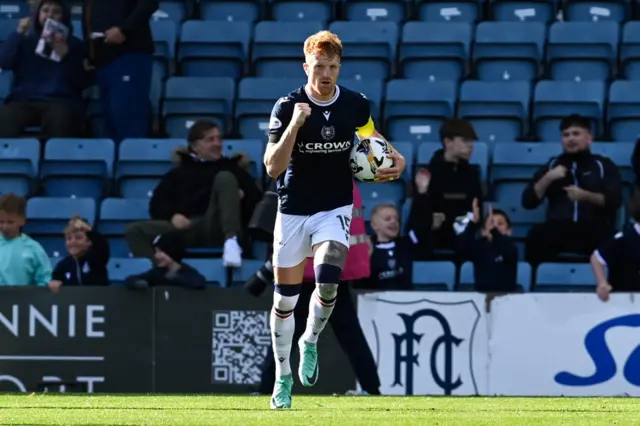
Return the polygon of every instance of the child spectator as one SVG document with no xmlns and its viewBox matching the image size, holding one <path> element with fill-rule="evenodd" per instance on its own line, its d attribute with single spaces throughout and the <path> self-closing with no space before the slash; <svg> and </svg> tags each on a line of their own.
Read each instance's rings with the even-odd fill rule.
<svg viewBox="0 0 640 426">
<path fill-rule="evenodd" d="M 471 213 L 457 222 L 454 227 L 458 235 L 459 250 L 464 257 L 470 259 L 474 266 L 474 279 L 476 292 L 516 292 L 517 284 L 518 250 L 510 239 L 511 232 L 511 223 L 507 214 L 499 209 L 494 210 L 489 205 L 489 212 L 479 236 L 477 230 L 480 219 L 480 209 L 478 200 L 474 198 Z"/>
<path fill-rule="evenodd" d="M 186 249 L 182 240 L 176 232 L 173 232 L 157 236 L 153 243 L 155 254 L 154 253 L 155 266 L 148 271 L 142 274 L 127 277 L 125 281 L 125 285 L 131 288 L 140 289 L 144 289 L 155 286 L 179 286 L 193 288 L 204 288 L 206 280 L 195 268 L 181 262 L 186 254 Z"/>
<path fill-rule="evenodd" d="M 49 287 L 54 293 L 58 292 L 61 286 L 101 286 L 109 285 L 107 266 L 110 255 L 109 247 L 103 236 L 94 230 L 87 221 L 79 217 L 72 217 L 64 231 L 66 247 L 69 255 L 60 261 L 53 270 L 53 280 L 49 283 Z"/>
<path fill-rule="evenodd" d="M 625 228 L 593 253 L 591 257 L 591 264 L 597 284 L 597 294 L 600 299 L 605 302 L 609 300 L 609 296 L 612 291 L 621 292 L 635 292 L 640 291 L 640 189 L 636 189 L 628 203 L 629 213 L 635 223 Z M 608 270 L 608 278 L 605 272 L 605 266 Z"/>
<path fill-rule="evenodd" d="M 49 258 L 40 244 L 21 232 L 26 222 L 26 200 L 14 194 L 5 194 L 0 199 L 0 286 L 25 286 L 29 285 L 46 286 L 51 279 L 51 264 Z"/>
</svg>

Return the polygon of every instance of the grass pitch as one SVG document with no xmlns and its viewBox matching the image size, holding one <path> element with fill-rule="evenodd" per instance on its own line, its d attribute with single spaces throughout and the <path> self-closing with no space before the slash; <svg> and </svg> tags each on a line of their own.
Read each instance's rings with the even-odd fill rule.
<svg viewBox="0 0 640 426">
<path fill-rule="evenodd" d="M 157 395 L 141 396 L 99 395 L 75 396 L 68 394 L 22 395 L 0 395 L 0 425 L 198 425 L 247 426 L 251 425 L 340 426 L 371 425 L 501 425 L 640 425 L 640 405 L 635 398 L 493 398 L 398 397 L 327 397 L 293 396 L 293 410 L 273 411 L 268 408 L 270 398 L 257 396 L 173 396 Z"/>
</svg>

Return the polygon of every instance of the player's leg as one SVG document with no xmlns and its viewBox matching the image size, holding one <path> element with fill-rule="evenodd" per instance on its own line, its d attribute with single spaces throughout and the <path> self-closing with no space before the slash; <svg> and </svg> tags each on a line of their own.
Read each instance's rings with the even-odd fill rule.
<svg viewBox="0 0 640 426">
<path fill-rule="evenodd" d="M 322 215 L 317 218 L 319 224 L 313 224 L 312 239 L 314 258 L 314 267 L 316 278 L 316 286 L 309 305 L 309 315 L 305 332 L 298 343 L 301 357 L 298 373 L 300 380 L 304 386 L 313 386 L 317 381 L 319 372 L 317 350 L 317 342 L 320 334 L 324 329 L 336 303 L 338 286 L 349 249 L 349 230 L 352 211 L 352 206 L 347 206 Z"/>
</svg>

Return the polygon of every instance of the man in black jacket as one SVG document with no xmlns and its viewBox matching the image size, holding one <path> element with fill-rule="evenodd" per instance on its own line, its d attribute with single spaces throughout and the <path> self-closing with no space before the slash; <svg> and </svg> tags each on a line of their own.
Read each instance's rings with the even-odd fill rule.
<svg viewBox="0 0 640 426">
<path fill-rule="evenodd" d="M 125 237 L 133 256 L 154 259 L 153 240 L 159 235 L 180 229 L 187 248 L 224 244 L 223 260 L 226 267 L 240 267 L 242 259 L 239 239 L 242 229 L 249 221 L 255 207 L 261 198 L 261 193 L 251 175 L 240 165 L 242 157 L 227 158 L 222 155 L 222 140 L 219 127 L 211 121 L 199 120 L 190 128 L 188 136 L 188 148 L 178 148 L 174 156 L 175 167 L 165 175 L 155 189 L 150 202 L 150 215 L 152 220 L 132 223 L 125 231 Z"/>
<path fill-rule="evenodd" d="M 117 142 L 127 138 L 142 138 L 148 136 L 150 127 L 150 107 L 149 94 L 150 90 L 154 47 L 150 25 L 150 18 L 159 6 L 158 0 L 83 0 L 83 34 L 88 43 L 89 59 L 96 69 L 96 79 L 100 92 L 101 105 L 110 138 Z"/>
<path fill-rule="evenodd" d="M 589 120 L 579 115 L 571 115 L 563 119 L 560 125 L 563 153 L 553 157 L 537 171 L 522 194 L 522 206 L 527 209 L 536 209 L 546 197 L 548 201 L 547 222 L 533 226 L 527 237 L 525 255 L 527 261 L 534 265 L 547 261 L 554 261 L 559 253 L 572 253 L 588 256 L 604 241 L 613 234 L 617 211 L 621 204 L 622 192 L 622 182 L 619 170 L 610 159 L 590 152 L 592 140 Z"/>
</svg>

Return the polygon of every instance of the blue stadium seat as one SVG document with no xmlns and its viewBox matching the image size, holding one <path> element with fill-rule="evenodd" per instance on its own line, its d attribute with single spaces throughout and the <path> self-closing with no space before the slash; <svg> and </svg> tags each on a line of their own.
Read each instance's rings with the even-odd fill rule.
<svg viewBox="0 0 640 426">
<path fill-rule="evenodd" d="M 77 20 L 83 19 L 82 18 L 83 10 L 83 6 L 84 0 L 71 0 L 66 2 L 70 9 L 72 19 Z"/>
<path fill-rule="evenodd" d="M 217 0 L 200 0 L 200 18 L 207 21 L 219 21 L 236 22 L 240 21 L 247 22 L 255 22 L 261 19 L 263 16 L 265 2 L 261 1 L 253 1 L 233 0 L 229 1 Z"/>
<path fill-rule="evenodd" d="M 233 111 L 233 106 L 235 91 L 235 84 L 233 78 L 199 77 L 172 77 L 167 80 L 165 91 L 165 97 L 163 105 L 163 116 L 165 120 L 165 131 L 173 138 L 185 138 L 192 123 L 199 119 L 210 119 L 220 126 L 221 131 L 224 135 L 230 130 Z"/>
<path fill-rule="evenodd" d="M 410 216 L 412 204 L 412 198 L 407 198 L 404 203 L 402 207 L 401 216 L 401 235 L 404 235 L 404 230 L 408 222 Z"/>
<path fill-rule="evenodd" d="M 384 125 L 386 136 L 392 140 L 421 141 L 432 141 L 439 140 L 438 128 L 445 119 L 455 115 L 455 104 L 457 97 L 457 83 L 450 81 L 443 81 L 431 82 L 424 80 L 392 80 L 387 84 L 386 93 L 386 101 L 384 111 Z"/>
<path fill-rule="evenodd" d="M 527 126 L 529 119 L 529 107 L 531 96 L 531 85 L 527 82 L 498 82 L 466 81 L 461 85 L 458 109 L 458 116 L 466 119 L 472 123 L 480 140 L 489 142 L 515 140 L 528 131 Z"/>
<path fill-rule="evenodd" d="M 22 0 L 0 0 L 0 20 L 11 19 L 20 19 L 29 16 L 30 10 L 30 6 L 26 1 Z"/>
<path fill-rule="evenodd" d="M 305 21 L 318 21 L 327 22 L 334 20 L 334 8 L 335 0 L 326 0 L 322 1 L 306 0 L 299 1 L 285 0 L 272 0 L 271 5 L 271 13 L 274 20 L 286 22 Z"/>
<path fill-rule="evenodd" d="M 304 61 L 303 44 L 307 37 L 323 29 L 325 25 L 321 22 L 308 21 L 304 22 L 280 22 L 262 21 L 255 25 L 253 44 L 252 63 L 256 76 L 263 77 L 285 77 L 306 78 L 302 66 Z"/>
<path fill-rule="evenodd" d="M 36 139 L 25 139 L 4 139 L 0 140 L 0 194 L 11 193 L 22 196 L 29 196 L 33 190 L 34 180 L 37 177 L 40 164 L 40 142 Z"/>
<path fill-rule="evenodd" d="M 398 23 L 406 21 L 407 15 L 407 10 L 411 0 L 344 0 L 343 5 L 345 19 L 351 21 L 390 21 Z"/>
<path fill-rule="evenodd" d="M 417 8 L 420 21 L 437 22 L 459 22 L 474 23 L 481 19 L 482 4 L 485 2 L 474 0 L 462 0 L 458 1 L 444 0 L 439 1 L 427 0 L 417 0 Z"/>
<path fill-rule="evenodd" d="M 546 38 L 546 28 L 544 24 L 539 22 L 524 23 L 520 22 L 482 22 L 477 27 L 475 40 L 474 59 L 478 79 L 486 81 L 532 81 L 538 77 L 540 64 L 544 58 L 544 50 Z"/>
<path fill-rule="evenodd" d="M 162 176 L 172 168 L 171 157 L 174 150 L 178 147 L 186 146 L 185 140 L 181 139 L 125 139 L 120 143 L 115 175 L 119 194 L 126 198 L 151 198 L 154 189 Z"/>
<path fill-rule="evenodd" d="M 9 95 L 11 91 L 13 79 L 13 75 L 12 71 L 3 70 L 5 71 L 0 71 L 0 100 L 3 104 L 5 100 Z"/>
<path fill-rule="evenodd" d="M 490 2 L 492 15 L 496 21 L 505 22 L 515 22 L 524 23 L 537 22 L 547 24 L 556 18 L 556 0 L 546 0 L 541 1 L 531 0 L 494 0 Z"/>
<path fill-rule="evenodd" d="M 249 172 L 255 178 L 262 181 L 263 177 L 263 158 L 265 146 L 264 141 L 259 139 L 225 139 L 223 142 L 223 152 L 226 157 L 231 157 L 238 153 L 245 153 L 249 158 L 251 162 Z"/>
<path fill-rule="evenodd" d="M 176 24 L 172 21 L 167 20 L 151 21 L 151 27 L 155 50 L 154 55 L 155 58 L 165 63 L 174 59 L 177 39 L 178 37 Z"/>
<path fill-rule="evenodd" d="M 558 127 L 562 117 L 572 114 L 580 114 L 591 119 L 593 123 L 593 134 L 600 134 L 602 128 L 602 118 L 604 114 L 605 82 L 595 81 L 572 82 L 564 81 L 540 81 L 536 86 L 534 93 L 533 114 L 533 119 L 538 137 L 543 140 L 557 140 L 559 133 Z"/>
<path fill-rule="evenodd" d="M 333 22 L 328 29 L 337 34 L 343 43 L 347 56 L 342 58 L 341 76 L 346 78 L 379 79 L 387 79 L 394 72 L 393 65 L 396 61 L 397 47 L 399 36 L 398 25 L 393 22 L 353 22 L 344 21 L 340 22 Z"/>
<path fill-rule="evenodd" d="M 345 79 L 339 79 L 339 85 L 351 90 L 364 94 L 369 101 L 371 110 L 371 115 L 374 121 L 378 121 L 380 118 L 380 113 L 385 85 L 383 80 L 367 80 Z"/>
<path fill-rule="evenodd" d="M 505 181 L 523 181 L 528 182 L 536 171 L 543 165 L 549 161 L 551 157 L 561 154 L 561 148 L 560 144 L 556 142 L 542 143 L 507 142 L 505 143 L 498 143 L 494 145 L 491 173 L 491 183 L 495 185 L 500 182 Z"/>
<path fill-rule="evenodd" d="M 621 69 L 628 80 L 640 80 L 640 22 L 636 21 L 631 21 L 624 24 L 622 39 L 620 49 L 620 61 Z"/>
<path fill-rule="evenodd" d="M 568 0 L 564 6 L 564 16 L 565 20 L 573 22 L 603 22 L 612 21 L 618 23 L 628 20 L 631 14 L 631 2 L 623 0 L 592 0 L 588 1 L 576 0 Z"/>
<path fill-rule="evenodd" d="M 97 200 L 103 197 L 109 189 L 109 181 L 113 174 L 113 170 L 116 153 L 115 143 L 109 139 L 75 139 L 53 138 L 46 142 L 43 161 L 41 167 L 40 176 L 45 196 L 58 197 L 68 197 L 93 198 Z"/>
<path fill-rule="evenodd" d="M 474 291 L 474 265 L 470 262 L 465 262 L 461 267 L 459 284 L 457 288 L 458 291 Z M 517 284 L 520 291 L 527 293 L 531 291 L 531 287 L 532 269 L 529 263 L 523 262 L 518 262 L 517 277 Z"/>
<path fill-rule="evenodd" d="M 18 25 L 20 19 L 0 19 L 0 44 L 6 41 L 11 33 L 14 32 Z"/>
<path fill-rule="evenodd" d="M 27 201 L 27 222 L 25 226 L 25 232 L 32 236 L 41 236 L 52 235 L 61 237 L 64 229 L 68 222 L 73 216 L 78 215 L 88 221 L 93 226 L 96 216 L 96 200 L 89 198 L 66 198 L 44 197 L 33 197 Z"/>
<path fill-rule="evenodd" d="M 82 28 L 82 24 L 81 20 L 74 20 L 70 23 L 72 23 L 72 27 L 73 35 L 79 39 L 84 41 L 84 38 Z M 155 39 L 155 34 L 154 36 L 154 41 Z"/>
<path fill-rule="evenodd" d="M 231 77 L 235 79 L 239 78 L 245 73 L 245 63 L 249 57 L 249 46 L 251 38 L 251 22 L 217 22 L 213 23 L 209 21 L 186 21 L 182 27 L 178 58 L 184 75 L 199 77 Z"/>
<path fill-rule="evenodd" d="M 405 184 L 401 182 L 371 183 L 358 182 L 356 183 L 361 194 L 362 200 L 365 207 L 364 215 L 366 221 L 370 221 L 371 212 L 376 205 L 384 203 L 394 204 L 400 212 L 405 198 Z"/>
<path fill-rule="evenodd" d="M 300 80 L 293 78 L 263 78 L 249 77 L 241 80 L 238 87 L 238 95 L 235 114 L 236 120 L 236 125 L 242 137 L 246 138 L 265 139 L 270 115 L 277 100 L 281 97 L 295 90 L 302 85 Z"/>
<path fill-rule="evenodd" d="M 631 81 L 617 80 L 611 84 L 609 96 L 607 118 L 611 136 L 616 140 L 636 140 L 640 138 L 640 124 L 638 119 L 640 118 L 640 81 Z"/>
<path fill-rule="evenodd" d="M 100 205 L 100 211 L 97 229 L 100 233 L 107 237 L 124 235 L 127 225 L 137 221 L 149 220 L 149 198 L 134 199 L 114 198 L 105 198 Z"/>
<path fill-rule="evenodd" d="M 481 177 L 483 181 L 487 179 L 489 160 L 489 150 L 487 144 L 482 142 L 475 142 L 472 154 L 470 159 L 470 163 L 479 166 Z M 437 150 L 442 149 L 442 144 L 438 142 L 424 142 L 419 145 L 418 148 L 416 160 L 416 167 L 419 165 L 427 165 L 430 161 L 433 155 Z"/>
<path fill-rule="evenodd" d="M 541 292 L 565 292 L 569 291 L 594 292 L 596 284 L 591 268 L 590 264 L 562 263 L 541 263 L 537 269 L 534 287 L 534 291 Z"/>
<path fill-rule="evenodd" d="M 217 285 L 221 287 L 227 287 L 227 271 L 223 264 L 222 259 L 185 259 L 184 262 L 198 270 L 205 278 L 208 284 L 213 285 Z"/>
<path fill-rule="evenodd" d="M 248 280 L 264 263 L 264 260 L 259 260 L 243 259 L 242 267 L 233 270 L 232 281 L 232 285 L 242 284 Z"/>
<path fill-rule="evenodd" d="M 126 278 L 132 275 L 142 274 L 152 268 L 152 264 L 150 260 L 145 258 L 114 258 L 112 257 L 107 264 L 107 268 L 110 282 L 114 284 L 123 284 Z"/>
<path fill-rule="evenodd" d="M 636 181 L 636 177 L 631 162 L 635 144 L 634 142 L 617 142 L 613 143 L 607 142 L 596 142 L 591 144 L 591 151 L 595 154 L 599 154 L 609 158 L 618 166 L 623 180 L 627 185 L 634 185 Z"/>
<path fill-rule="evenodd" d="M 515 196 L 516 194 L 502 202 L 494 202 L 490 203 L 494 209 L 498 209 L 503 211 L 510 217 L 512 228 L 512 236 L 517 239 L 523 240 L 526 236 L 533 225 L 545 222 L 546 219 L 547 205 L 546 201 L 537 208 L 533 210 L 527 210 L 522 207 L 521 202 L 521 191 L 517 198 Z"/>
<path fill-rule="evenodd" d="M 460 81 L 466 73 L 466 64 L 469 58 L 471 41 L 473 37 L 471 24 L 461 23 L 408 22 L 403 26 L 399 57 L 402 77 L 410 79 L 449 80 Z"/>
<path fill-rule="evenodd" d="M 549 32 L 549 41 L 547 49 L 547 61 L 549 65 L 552 79 L 557 80 L 581 81 L 596 80 L 606 80 L 610 78 L 618 54 L 619 26 L 616 22 L 599 22 L 595 23 L 581 22 L 557 22 L 551 25 Z"/>
<path fill-rule="evenodd" d="M 408 182 L 412 182 L 414 177 L 415 153 L 414 144 L 410 142 L 399 141 L 395 141 L 390 143 L 394 148 L 404 156 L 406 161 L 406 166 L 405 170 L 402 175 L 401 178 Z"/>
<path fill-rule="evenodd" d="M 156 11 L 152 16 L 152 20 L 172 20 L 178 28 L 185 19 L 187 15 L 187 3 L 182 0 L 163 0 L 159 2 L 159 7 Z"/>
<path fill-rule="evenodd" d="M 454 263 L 443 261 L 417 261 L 413 263 L 413 283 L 415 288 L 421 290 L 446 291 L 454 291 L 456 276 L 456 268 Z"/>
</svg>

